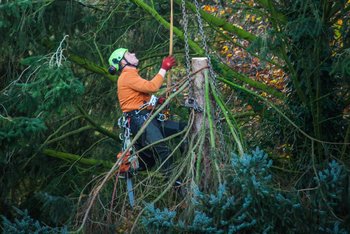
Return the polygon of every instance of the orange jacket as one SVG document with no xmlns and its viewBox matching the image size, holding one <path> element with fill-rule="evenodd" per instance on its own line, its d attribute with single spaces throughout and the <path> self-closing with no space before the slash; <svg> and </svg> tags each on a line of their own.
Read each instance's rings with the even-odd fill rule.
<svg viewBox="0 0 350 234">
<path fill-rule="evenodd" d="M 138 110 L 140 106 L 149 101 L 151 96 L 150 94 L 158 91 L 161 86 L 163 82 L 163 75 L 158 74 L 150 81 L 146 80 L 139 76 L 137 69 L 132 67 L 125 67 L 122 72 L 118 79 L 117 86 L 117 90 L 120 107 L 123 112 L 127 112 L 135 110 Z"/>
</svg>

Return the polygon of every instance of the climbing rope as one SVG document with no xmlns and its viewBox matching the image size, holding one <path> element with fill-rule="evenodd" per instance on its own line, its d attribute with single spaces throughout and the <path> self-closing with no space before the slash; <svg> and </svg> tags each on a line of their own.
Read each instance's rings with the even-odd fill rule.
<svg viewBox="0 0 350 234">
<path fill-rule="evenodd" d="M 173 54 L 173 0 L 171 0 L 170 3 L 171 12 L 170 13 L 170 28 L 169 51 L 169 56 L 172 56 Z M 167 89 L 168 91 L 171 86 L 171 79 L 172 73 L 173 72 L 169 71 L 167 77 Z M 166 98 L 168 98 L 170 96 L 170 92 L 169 90 L 166 94 Z"/>
<path fill-rule="evenodd" d="M 169 51 L 169 56 L 172 56 L 173 54 L 173 0 L 171 0 L 170 3 L 171 12 L 170 13 L 170 26 Z M 166 96 L 164 97 L 168 98 L 170 95 L 171 90 L 170 88 L 172 84 L 171 80 L 172 74 L 171 70 L 169 70 L 167 76 L 167 86 Z M 170 107 L 168 104 L 167 107 L 164 109 L 162 115 L 163 113 L 164 121 L 170 118 Z"/>
</svg>

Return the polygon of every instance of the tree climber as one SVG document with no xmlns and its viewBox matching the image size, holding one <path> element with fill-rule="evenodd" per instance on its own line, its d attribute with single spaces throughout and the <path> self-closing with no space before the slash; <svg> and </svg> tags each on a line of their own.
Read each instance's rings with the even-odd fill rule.
<svg viewBox="0 0 350 234">
<path fill-rule="evenodd" d="M 153 79 L 149 81 L 139 76 L 137 68 L 139 61 L 134 53 L 130 53 L 126 48 L 119 48 L 112 53 L 108 60 L 110 65 L 109 73 L 114 75 L 119 71 L 121 72 L 117 84 L 117 92 L 120 106 L 123 113 L 130 121 L 130 129 L 132 134 L 136 135 L 139 130 L 149 116 L 151 111 L 151 106 L 146 107 L 151 100 L 152 94 L 159 90 L 163 82 L 166 72 L 176 65 L 176 60 L 171 56 L 164 58 L 162 62 L 161 68 L 158 73 Z M 137 141 L 135 145 L 136 149 L 140 149 L 148 145 L 158 141 L 183 130 L 185 125 L 172 121 L 161 121 L 154 118 Z M 160 170 L 166 175 L 169 175 L 171 167 L 171 159 L 167 157 L 171 154 L 171 149 L 163 142 L 153 146 L 148 150 L 143 151 L 139 156 L 140 168 L 144 170 L 153 166 L 157 163 L 164 163 Z"/>
</svg>

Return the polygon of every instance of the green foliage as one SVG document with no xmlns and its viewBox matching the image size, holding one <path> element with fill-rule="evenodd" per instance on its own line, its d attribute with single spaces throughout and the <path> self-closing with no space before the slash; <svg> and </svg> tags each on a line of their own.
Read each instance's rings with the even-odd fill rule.
<svg viewBox="0 0 350 234">
<path fill-rule="evenodd" d="M 39 221 L 35 220 L 29 215 L 27 210 L 23 211 L 19 210 L 21 209 L 14 208 L 17 214 L 18 218 L 17 219 L 16 217 L 14 221 L 12 221 L 3 216 L 2 217 L 3 221 L 2 224 L 4 233 L 9 234 L 23 234 L 27 233 L 54 234 L 58 233 L 65 234 L 69 231 L 65 228 L 67 227 L 59 228 L 57 227 L 53 228 L 46 225 L 40 223 Z"/>
<path fill-rule="evenodd" d="M 346 46 L 346 36 L 349 32 L 347 17 L 349 10 L 347 1 L 332 2 L 312 0 L 298 1 L 272 1 L 270 6 L 265 8 L 266 12 L 272 16 L 267 18 L 271 25 L 260 38 L 252 43 L 249 49 L 264 57 L 273 55 L 277 55 L 281 61 L 288 76 L 286 80 L 286 93 L 288 98 L 285 104 L 289 107 L 281 107 L 303 131 L 317 139 L 332 142 L 347 142 L 345 130 L 348 126 L 348 122 L 342 118 L 343 112 L 347 107 L 348 93 L 347 89 L 349 73 L 348 45 Z M 283 120 L 277 126 L 273 126 L 277 116 L 270 112 L 270 118 L 262 118 L 263 127 L 269 124 L 272 128 L 261 129 L 262 137 L 256 143 L 268 141 L 287 143 L 292 146 L 294 155 L 298 157 L 310 154 L 310 145 L 305 143 L 305 137 Z M 327 150 L 320 144 L 316 144 L 318 159 L 327 159 L 332 155 L 337 155 L 340 147 L 327 146 Z M 285 16 L 287 20 L 277 20 L 276 15 L 281 13 Z M 265 144 L 260 145 L 265 148 Z"/>
<path fill-rule="evenodd" d="M 311 201 L 313 207 L 317 213 L 317 217 L 322 222 L 326 224 L 331 214 L 334 218 L 335 213 L 341 212 L 342 204 L 346 204 L 343 196 L 345 186 L 344 181 L 346 174 L 343 167 L 333 160 L 328 164 L 328 168 L 318 172 L 318 175 L 314 177 L 316 183 L 319 187 L 318 192 L 309 192 L 308 195 L 313 198 Z M 326 225 L 321 225 L 322 228 L 326 229 Z"/>
<path fill-rule="evenodd" d="M 35 140 L 37 135 L 47 129 L 45 122 L 50 116 L 59 116 L 65 113 L 70 107 L 84 92 L 84 86 L 74 75 L 71 70 L 68 63 L 64 62 L 61 66 L 53 66 L 43 58 L 27 58 L 24 62 L 30 64 L 29 68 L 24 75 L 25 81 L 16 81 L 9 85 L 5 91 L 0 94 L 0 100 L 3 104 L 0 113 L 2 117 L 0 120 L 0 145 L 10 144 L 8 146 L 15 144 L 25 146 L 30 142 Z"/>
<path fill-rule="evenodd" d="M 52 113 L 60 113 L 61 110 L 65 109 L 79 97 L 84 91 L 84 86 L 74 75 L 68 62 L 63 61 L 59 66 L 54 65 L 45 58 L 30 57 L 22 61 L 25 64 L 31 64 L 24 75 L 25 80 L 21 82 L 17 80 L 8 86 L 7 90 L 0 95 L 0 99 L 2 102 L 7 104 L 7 112 L 18 113 L 26 113 L 32 115 L 42 115 L 46 117 Z"/>
<path fill-rule="evenodd" d="M 209 194 L 203 193 L 195 185 L 193 192 L 192 204 L 194 212 L 188 217 L 185 211 L 182 215 L 167 209 L 156 209 L 153 204 L 147 205 L 142 222 L 146 229 L 156 233 L 176 233 L 180 232 L 201 233 L 236 233 L 242 232 L 265 233 L 331 233 L 333 229 L 337 233 L 347 233 L 340 222 L 332 214 L 334 208 L 339 206 L 344 202 L 340 199 L 340 195 L 344 190 L 344 181 L 345 173 L 341 165 L 333 160 L 327 168 L 318 173 L 319 180 L 321 185 L 319 189 L 308 193 L 309 201 L 304 201 L 296 190 L 283 192 L 274 186 L 271 170 L 272 162 L 263 151 L 257 149 L 250 155 L 246 154 L 242 157 L 233 154 L 229 173 L 225 183 L 219 186 L 216 192 Z M 330 204 L 333 208 L 327 209 L 321 204 Z M 323 201 L 321 194 L 325 196 Z"/>
<path fill-rule="evenodd" d="M 58 225 L 65 223 L 71 216 L 73 211 L 73 207 L 72 200 L 66 197 L 57 196 L 51 195 L 47 193 L 41 192 L 39 192 L 36 197 L 40 200 L 42 204 L 41 209 L 42 213 L 40 214 L 44 217 L 51 223 Z"/>
<path fill-rule="evenodd" d="M 119 143 L 96 130 L 76 131 L 90 124 L 74 106 L 78 103 L 96 124 L 111 131 L 121 111 L 116 105 L 116 86 L 93 70 L 89 70 L 89 64 L 107 67 L 107 59 L 111 51 L 119 47 L 125 47 L 135 51 L 140 59 L 140 70 L 143 77 L 150 79 L 158 70 L 161 59 L 168 51 L 168 30 L 132 1 L 53 1 L 5 0 L 0 3 L 0 75 L 0 184 L 0 211 L 8 220 L 3 222 L 9 232 L 16 232 L 45 229 L 44 223 L 51 226 L 70 225 L 77 210 L 77 197 L 85 199 L 92 186 L 91 181 L 99 181 L 100 172 L 99 167 L 87 167 L 78 161 L 74 163 L 47 157 L 40 152 L 45 147 L 94 159 L 114 160 Z M 315 176 L 311 168 L 319 169 L 331 158 L 338 158 L 339 151 L 344 149 L 344 159 L 348 159 L 349 146 L 323 144 L 315 153 L 315 165 L 310 159 L 311 148 L 308 139 L 259 100 L 242 92 L 232 92 L 231 88 L 218 85 L 219 91 L 224 91 L 223 102 L 228 105 L 228 110 L 244 110 L 245 104 L 250 104 L 258 115 L 252 122 L 246 118 L 239 119 L 238 125 L 253 125 L 255 131 L 244 136 L 251 145 L 258 145 L 267 150 L 287 143 L 290 157 L 283 170 L 301 170 L 304 176 L 294 182 L 295 174 L 272 174 L 272 161 L 260 150 L 240 158 L 233 156 L 230 166 L 225 164 L 230 157 L 218 158 L 219 166 L 227 166 L 223 172 L 225 182 L 216 189 L 203 191 L 193 186 L 193 204 L 185 211 L 156 208 L 150 204 L 143 222 L 151 232 L 225 233 L 230 232 L 285 233 L 287 228 L 289 232 L 318 233 L 343 233 L 344 223 L 334 221 L 348 216 L 348 209 L 344 204 L 344 184 L 342 180 L 347 169 L 334 162 Z M 261 57 L 272 59 L 283 67 L 288 83 L 287 103 L 277 103 L 284 105 L 283 110 L 305 133 L 322 140 L 344 142 L 348 124 L 342 114 L 348 99 L 349 66 L 347 49 L 349 38 L 348 16 L 349 8 L 345 0 L 337 1 L 298 0 L 294 1 L 272 1 L 267 5 L 257 5 L 266 1 L 235 1 L 222 1 L 215 14 L 228 24 L 241 24 L 251 32 L 258 32 L 260 37 L 249 46 Z M 217 25 L 203 23 L 210 52 L 221 58 L 211 60 L 220 62 L 213 69 L 219 71 L 223 62 L 244 67 L 249 59 L 243 58 L 239 61 L 222 56 L 217 44 L 222 38 L 216 33 L 226 30 Z M 93 213 L 89 218 L 92 232 L 97 225 L 105 226 L 107 204 L 110 204 L 113 186 L 110 182 L 99 195 L 100 203 L 94 206 Z M 118 225 L 124 215 L 124 201 L 125 187 L 118 186 L 113 214 Z M 222 75 L 228 78 L 241 77 L 238 82 L 245 87 L 254 81 L 255 70 L 243 74 L 224 66 L 227 70 Z M 145 1 L 165 19 L 169 18 L 169 2 L 164 0 L 158 1 Z M 194 14 L 189 13 L 189 37 L 199 43 L 198 30 Z M 184 43 L 175 35 L 174 42 L 179 72 L 183 68 L 181 60 Z M 232 54 L 236 51 L 234 45 L 236 41 L 243 42 L 236 33 L 225 31 L 224 43 L 232 46 Z M 12 223 L 12 206 L 30 210 Z M 68 62 L 71 52 L 89 62 L 87 66 Z M 175 26 L 180 26 L 181 16 L 179 5 L 175 5 Z M 261 20 L 261 24 L 251 27 L 246 17 L 248 13 L 255 16 L 255 23 Z M 188 112 L 171 103 L 171 110 L 185 116 Z M 227 148 L 233 148 L 233 141 L 223 133 Z M 334 22 L 343 18 L 343 24 L 334 32 Z M 274 166 L 281 167 L 280 160 L 274 160 Z M 165 208 L 176 201 L 164 201 Z M 217 1 L 202 2 L 216 5 Z M 182 74 L 172 71 L 175 77 Z M 64 48 L 60 42 L 64 36 Z M 334 34 L 339 38 L 335 43 Z M 225 15 L 220 14 L 224 8 Z"/>
<path fill-rule="evenodd" d="M 1 119 L 0 122 L 0 145 L 7 144 L 22 138 L 28 138 L 37 133 L 46 130 L 46 128 L 45 123 L 41 120 L 43 119 L 36 118 L 20 117 L 16 117 L 18 118 L 10 119 Z"/>
<path fill-rule="evenodd" d="M 343 53 L 337 55 L 333 66 L 332 69 L 331 73 L 335 75 L 338 75 L 345 78 L 345 81 L 349 84 L 350 70 L 350 49 L 346 49 Z"/>
<path fill-rule="evenodd" d="M 10 29 L 10 36 L 13 32 L 15 30 L 10 27 L 13 26 L 13 21 L 14 19 L 19 20 L 21 19 L 21 13 L 31 9 L 33 5 L 32 1 L 28 0 L 16 0 L 18 1 L 13 1 L 5 3 L 0 4 L 1 19 L 0 24 L 0 29 Z"/>
<path fill-rule="evenodd" d="M 36 104 L 35 106 L 28 109 L 28 103 L 23 102 L 18 105 L 19 111 L 28 112 L 32 112 L 34 109 L 34 114 L 39 114 L 43 112 L 45 116 L 52 112 L 59 113 L 63 109 L 67 108 L 67 105 L 73 103 L 84 91 L 84 85 L 76 78 L 75 78 L 68 64 L 65 62 L 60 66 L 54 66 L 49 63 L 45 63 L 41 65 L 37 65 L 43 60 L 35 60 L 34 64 L 32 64 L 36 70 L 33 78 L 31 78 L 31 82 L 21 83 L 17 85 L 21 92 L 27 99 Z M 33 74 L 29 74 L 31 77 Z"/>
</svg>

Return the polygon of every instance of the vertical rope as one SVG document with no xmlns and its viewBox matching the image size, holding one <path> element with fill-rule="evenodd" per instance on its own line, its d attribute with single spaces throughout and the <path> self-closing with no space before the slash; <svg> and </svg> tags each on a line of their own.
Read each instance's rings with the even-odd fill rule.
<svg viewBox="0 0 350 234">
<path fill-rule="evenodd" d="M 171 9 L 170 16 L 170 35 L 169 52 L 169 56 L 173 55 L 173 0 L 170 0 L 170 5 Z M 167 81 L 167 87 L 166 98 L 168 98 L 170 94 L 171 82 L 171 75 L 172 77 L 171 71 L 168 72 Z"/>
</svg>

